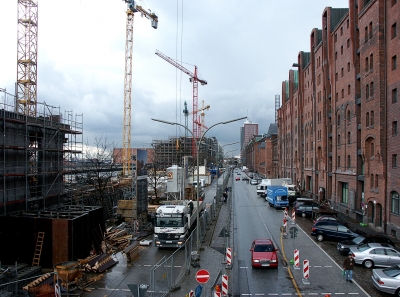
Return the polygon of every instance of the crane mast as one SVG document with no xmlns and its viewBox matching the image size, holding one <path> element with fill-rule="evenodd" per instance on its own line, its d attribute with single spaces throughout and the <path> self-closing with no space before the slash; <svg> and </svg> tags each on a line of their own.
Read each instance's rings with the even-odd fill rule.
<svg viewBox="0 0 400 297">
<path fill-rule="evenodd" d="M 157 30 L 158 18 L 154 13 L 147 11 L 140 6 L 136 4 L 134 0 L 122 0 L 128 4 L 126 24 L 126 34 L 125 57 L 125 65 L 124 88 L 124 108 L 123 131 L 123 146 L 121 160 L 122 158 L 122 176 L 127 177 L 131 175 L 131 155 L 130 157 L 131 149 L 131 106 L 132 96 L 131 98 L 132 90 L 132 66 L 133 44 L 133 30 L 134 12 L 140 12 L 142 16 L 144 16 L 152 21 L 152 27 Z"/>
<path fill-rule="evenodd" d="M 36 116 L 37 102 L 37 66 L 38 44 L 38 5 L 37 0 L 18 0 L 18 34 L 17 57 L 17 97 L 16 112 L 35 117 Z"/>
<path fill-rule="evenodd" d="M 198 108 L 198 81 L 202 85 L 206 85 L 207 81 L 199 78 L 197 75 L 197 67 L 196 65 L 193 73 L 184 67 L 176 61 L 160 52 L 157 49 L 155 54 L 162 58 L 183 72 L 190 76 L 189 80 L 193 85 L 193 114 L 192 119 L 193 127 L 192 134 L 193 132 L 192 147 L 192 156 L 194 157 L 196 154 L 196 148 L 195 141 L 200 138 L 200 130 L 198 130 L 197 112 Z"/>
</svg>

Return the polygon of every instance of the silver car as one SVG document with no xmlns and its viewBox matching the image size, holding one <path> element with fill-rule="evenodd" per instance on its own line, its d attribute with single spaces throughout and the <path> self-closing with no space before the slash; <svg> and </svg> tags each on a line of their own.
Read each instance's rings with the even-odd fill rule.
<svg viewBox="0 0 400 297">
<path fill-rule="evenodd" d="M 368 243 L 355 247 L 350 247 L 350 252 L 352 252 L 354 257 L 355 263 L 360 264 L 367 268 L 371 268 L 375 266 L 389 267 L 400 263 L 400 253 L 388 244 L 384 243 Z"/>
<path fill-rule="evenodd" d="M 396 296 L 400 297 L 400 265 L 396 265 L 388 268 L 382 269 L 373 269 L 373 273 L 371 277 L 373 281 L 375 287 L 380 291 L 392 294 Z"/>
</svg>

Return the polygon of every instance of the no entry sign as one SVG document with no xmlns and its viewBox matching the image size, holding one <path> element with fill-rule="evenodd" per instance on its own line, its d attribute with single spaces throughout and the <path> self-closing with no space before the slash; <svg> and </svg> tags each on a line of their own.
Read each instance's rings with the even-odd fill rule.
<svg viewBox="0 0 400 297">
<path fill-rule="evenodd" d="M 208 271 L 204 269 L 199 270 L 196 274 L 196 279 L 199 283 L 203 284 L 207 282 L 210 279 L 210 275 Z"/>
</svg>

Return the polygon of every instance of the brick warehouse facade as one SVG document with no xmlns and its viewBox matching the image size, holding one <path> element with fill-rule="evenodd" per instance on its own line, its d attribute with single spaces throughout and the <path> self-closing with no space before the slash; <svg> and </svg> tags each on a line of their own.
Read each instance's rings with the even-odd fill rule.
<svg viewBox="0 0 400 297">
<path fill-rule="evenodd" d="M 398 167 L 400 164 L 398 123 L 400 105 L 398 93 L 400 85 L 400 28 L 400 3 L 395 0 L 349 0 L 349 8 L 335 8 L 327 7 L 322 14 L 322 29 L 312 29 L 310 36 L 310 52 L 300 51 L 293 66 L 298 69 L 289 71 L 289 79 L 282 83 L 282 104 L 278 112 L 278 128 L 277 155 L 279 166 L 279 176 L 291 177 L 301 188 L 303 194 L 323 202 L 327 201 L 335 209 L 388 234 L 395 236 L 400 233 L 400 175 Z M 266 148 L 266 156 L 270 154 Z"/>
</svg>

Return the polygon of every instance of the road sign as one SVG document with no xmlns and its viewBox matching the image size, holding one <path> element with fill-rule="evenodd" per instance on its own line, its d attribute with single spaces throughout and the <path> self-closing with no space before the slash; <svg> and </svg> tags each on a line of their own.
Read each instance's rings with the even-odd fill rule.
<svg viewBox="0 0 400 297">
<path fill-rule="evenodd" d="M 196 274 L 196 280 L 200 283 L 202 284 L 207 282 L 210 278 L 210 275 L 208 271 L 204 269 L 199 270 Z"/>
</svg>

